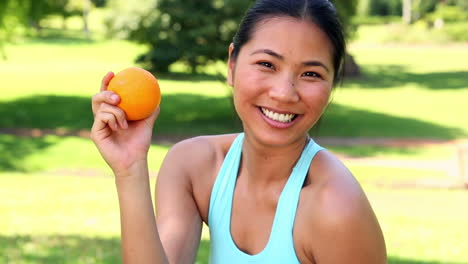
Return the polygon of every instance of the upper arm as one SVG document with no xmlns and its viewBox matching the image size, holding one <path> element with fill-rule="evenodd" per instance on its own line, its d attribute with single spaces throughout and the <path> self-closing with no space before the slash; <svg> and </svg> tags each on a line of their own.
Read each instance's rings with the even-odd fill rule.
<svg viewBox="0 0 468 264">
<path fill-rule="evenodd" d="M 199 147 L 200 143 L 193 140 L 184 141 L 175 145 L 168 153 L 159 172 L 156 187 L 155 197 L 157 226 L 163 246 L 170 263 L 193 263 L 196 255 L 200 240 L 202 226 L 202 222 L 198 208 L 193 195 L 191 172 L 199 170 L 201 156 L 198 151 L 192 155 L 191 152 Z"/>
<path fill-rule="evenodd" d="M 313 255 L 317 263 L 322 264 L 334 263 L 363 264 L 382 264 L 386 263 L 386 249 L 383 235 L 375 215 L 368 201 L 363 192 L 359 188 L 343 189 L 339 189 L 332 190 L 327 190 L 323 195 L 321 203 L 322 214 L 316 218 L 316 224 L 313 232 L 318 238 L 313 246 Z"/>
<path fill-rule="evenodd" d="M 328 154 L 323 154 L 322 170 L 325 175 L 322 185 L 318 187 L 313 197 L 314 213 L 309 215 L 312 225 L 310 236 L 314 238 L 309 246 L 311 254 L 316 263 L 321 264 L 343 263 L 354 264 L 381 264 L 386 263 L 386 248 L 383 235 L 377 219 L 366 196 L 361 187 L 349 170 L 339 161 Z"/>
</svg>

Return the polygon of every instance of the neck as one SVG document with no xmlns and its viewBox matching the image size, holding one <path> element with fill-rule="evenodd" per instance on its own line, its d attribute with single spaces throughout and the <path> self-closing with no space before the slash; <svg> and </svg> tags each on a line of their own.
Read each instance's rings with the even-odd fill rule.
<svg viewBox="0 0 468 264">
<path fill-rule="evenodd" d="M 243 156 L 240 168 L 240 177 L 245 177 L 244 179 L 248 186 L 256 188 L 262 188 L 267 186 L 279 184 L 283 185 L 288 178 L 301 155 L 304 148 L 308 141 L 309 137 L 306 134 L 302 137 L 288 145 L 282 146 L 270 146 L 264 145 L 252 138 L 246 135 L 243 145 Z"/>
</svg>

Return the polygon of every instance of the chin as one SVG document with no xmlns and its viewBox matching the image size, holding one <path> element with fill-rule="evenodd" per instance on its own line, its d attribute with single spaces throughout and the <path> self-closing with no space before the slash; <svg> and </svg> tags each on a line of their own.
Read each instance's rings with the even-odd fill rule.
<svg viewBox="0 0 468 264">
<path fill-rule="evenodd" d="M 307 133 L 284 133 L 287 131 L 282 131 L 278 132 L 272 131 L 265 132 L 257 131 L 253 132 L 253 131 L 244 129 L 246 137 L 250 138 L 255 141 L 262 145 L 270 147 L 282 147 L 290 145 L 295 144 L 302 141 L 307 137 Z"/>
</svg>

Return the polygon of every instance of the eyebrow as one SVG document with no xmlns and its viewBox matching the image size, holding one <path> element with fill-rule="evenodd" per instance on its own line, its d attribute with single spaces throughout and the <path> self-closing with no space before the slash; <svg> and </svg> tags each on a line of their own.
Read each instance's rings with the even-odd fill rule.
<svg viewBox="0 0 468 264">
<path fill-rule="evenodd" d="M 254 54 L 264 53 L 274 57 L 278 59 L 283 61 L 285 60 L 284 56 L 281 55 L 269 49 L 260 49 L 251 53 L 250 55 L 256 55 Z M 326 65 L 319 61 L 313 60 L 311 61 L 306 61 L 302 63 L 305 66 L 315 66 L 322 67 L 328 72 L 330 72 L 329 68 Z"/>
</svg>

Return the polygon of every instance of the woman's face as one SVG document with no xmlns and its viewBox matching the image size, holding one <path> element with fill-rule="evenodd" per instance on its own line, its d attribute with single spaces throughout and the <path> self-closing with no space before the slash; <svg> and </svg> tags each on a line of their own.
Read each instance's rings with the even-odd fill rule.
<svg viewBox="0 0 468 264">
<path fill-rule="evenodd" d="M 242 121 L 246 134 L 267 145 L 276 146 L 288 145 L 299 140 L 303 140 L 308 131 L 319 119 L 328 103 L 334 79 L 334 70 L 332 62 L 332 44 L 324 32 L 313 23 L 286 17 L 278 17 L 261 21 L 256 27 L 252 34 L 252 38 L 242 47 L 236 59 L 230 57 L 228 64 L 229 68 L 228 77 L 229 84 L 234 87 L 234 102 L 236 110 Z M 231 45 L 229 54 L 234 47 Z"/>
</svg>

